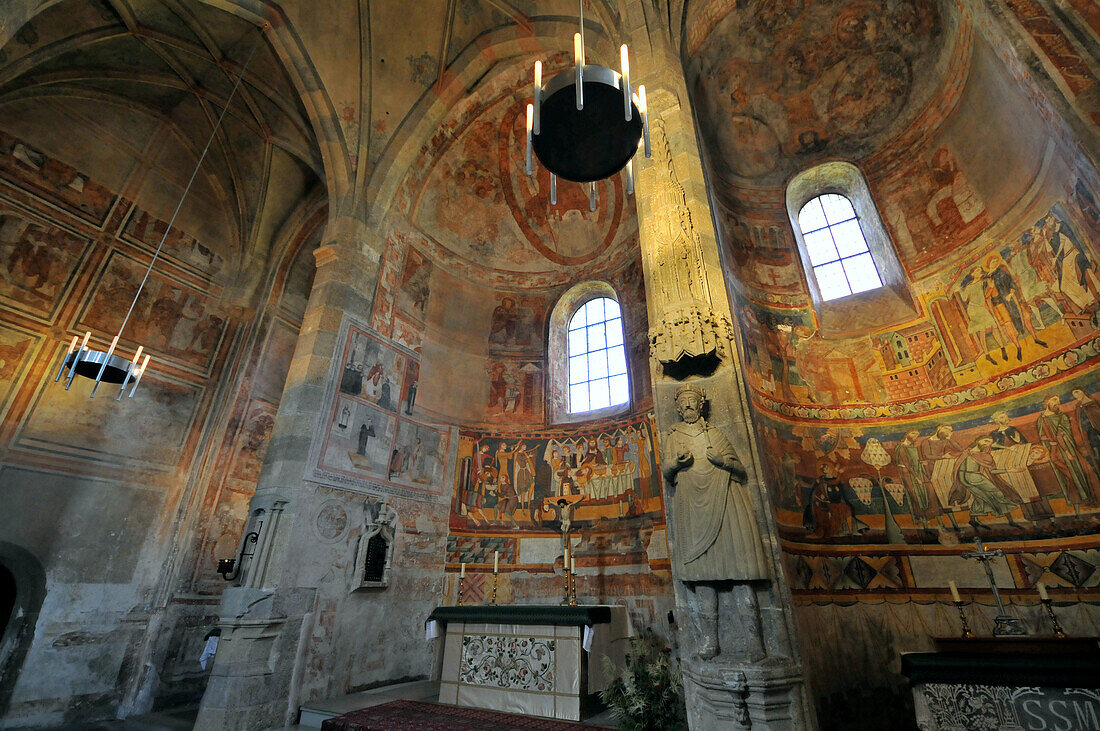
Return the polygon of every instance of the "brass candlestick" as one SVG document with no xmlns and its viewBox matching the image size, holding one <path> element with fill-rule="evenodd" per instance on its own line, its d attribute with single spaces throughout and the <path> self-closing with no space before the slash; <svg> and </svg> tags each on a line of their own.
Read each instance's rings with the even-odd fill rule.
<svg viewBox="0 0 1100 731">
<path fill-rule="evenodd" d="M 1052 599 L 1049 598 L 1040 600 L 1043 605 L 1052 625 L 1053 633 L 1056 638 L 1064 638 L 1067 636 L 1057 619 L 1052 608 Z"/>
<path fill-rule="evenodd" d="M 570 567 L 567 580 L 569 589 L 568 592 L 568 606 L 577 606 L 576 595 L 576 576 Z"/>
<path fill-rule="evenodd" d="M 565 605 L 570 603 L 570 573 L 567 561 L 563 567 L 563 597 L 561 604 Z"/>
<path fill-rule="evenodd" d="M 497 575 L 495 572 L 492 576 L 492 580 L 490 598 L 490 604 L 495 605 L 497 602 Z"/>
<path fill-rule="evenodd" d="M 963 610 L 964 603 L 961 600 L 953 602 L 957 608 L 962 626 L 962 632 L 961 636 L 964 638 L 973 638 L 974 636 L 970 628 L 965 614 Z"/>
<path fill-rule="evenodd" d="M 460 575 L 458 579 L 457 590 L 457 605 L 461 606 L 463 603 L 465 576 Z"/>
</svg>

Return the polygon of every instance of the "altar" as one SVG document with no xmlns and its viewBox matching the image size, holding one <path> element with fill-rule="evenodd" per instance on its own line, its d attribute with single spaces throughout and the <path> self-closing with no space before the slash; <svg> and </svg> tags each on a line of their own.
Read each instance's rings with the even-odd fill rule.
<svg viewBox="0 0 1100 731">
<path fill-rule="evenodd" d="M 945 731 L 959 729 L 1003 729 L 1015 731 L 1038 731 L 1044 729 L 1073 729 L 1081 731 L 1100 731 L 1100 649 L 1096 638 L 1066 639 L 1035 637 L 1002 637 L 998 638 L 936 638 L 936 652 L 906 653 L 902 655 L 902 671 L 909 679 L 913 692 L 917 724 L 922 731 Z"/>
<path fill-rule="evenodd" d="M 598 703 L 597 693 L 613 682 L 615 674 L 605 674 L 603 658 L 608 656 L 618 669 L 624 666 L 633 632 L 626 608 L 617 606 L 497 605 L 436 607 L 428 621 L 446 625 L 438 702 L 575 721 L 589 715 Z"/>
</svg>

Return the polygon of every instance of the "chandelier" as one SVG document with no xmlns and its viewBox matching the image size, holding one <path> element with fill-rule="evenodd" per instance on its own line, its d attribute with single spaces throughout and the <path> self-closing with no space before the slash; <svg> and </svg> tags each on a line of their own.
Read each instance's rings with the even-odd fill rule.
<svg viewBox="0 0 1100 731">
<path fill-rule="evenodd" d="M 116 353 L 119 340 L 124 329 L 128 323 L 157 260 L 197 176 L 247 69 L 259 45 L 258 39 L 250 54 L 238 74 L 231 92 L 213 128 L 170 220 L 156 249 L 119 329 L 105 352 L 90 347 L 89 343 L 92 333 L 87 331 L 78 346 L 79 335 L 74 335 L 55 378 L 55 383 L 61 380 L 68 368 L 65 389 L 69 390 L 76 375 L 92 380 L 94 384 L 89 397 L 94 398 L 101 383 L 121 384 L 116 400 L 120 400 L 129 386 L 130 390 L 128 397 L 132 398 L 149 364 L 150 354 L 142 356 L 145 346 L 139 346 L 131 360 Z M 265 23 L 261 28 L 270 27 Z"/>
<path fill-rule="evenodd" d="M 603 66 L 585 64 L 583 4 L 580 0 L 580 31 L 574 34 L 574 68 L 560 72 L 543 84 L 541 59 L 534 62 L 534 101 L 526 106 L 526 175 L 534 175 L 534 156 L 550 173 L 550 203 L 557 204 L 557 178 L 588 185 L 589 209 L 596 210 L 596 182 L 610 177 L 625 169 L 627 194 L 633 194 L 633 156 L 643 146 L 646 159 L 651 157 L 648 115 L 644 85 L 638 85 L 636 93 L 631 88 L 627 45 L 620 46 L 621 73 Z"/>
</svg>

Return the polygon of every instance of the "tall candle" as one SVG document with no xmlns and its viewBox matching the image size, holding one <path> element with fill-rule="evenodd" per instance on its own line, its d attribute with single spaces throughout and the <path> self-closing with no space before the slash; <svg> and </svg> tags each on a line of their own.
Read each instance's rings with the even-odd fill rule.
<svg viewBox="0 0 1100 731">
<path fill-rule="evenodd" d="M 956 583 L 953 579 L 949 581 L 949 586 L 953 601 L 956 602 L 961 602 L 961 597 L 960 597 Z"/>
<path fill-rule="evenodd" d="M 466 569 L 466 564 L 464 561 L 462 564 L 461 562 L 461 567 L 460 578 L 464 578 L 465 577 Z"/>
<path fill-rule="evenodd" d="M 494 551 L 494 574 L 498 573 L 499 567 L 499 551 Z"/>
<path fill-rule="evenodd" d="M 570 560 L 570 571 L 571 573 L 575 573 L 575 558 L 571 557 Z"/>
<path fill-rule="evenodd" d="M 1040 582 L 1037 585 L 1038 592 L 1041 600 L 1045 601 L 1049 600 L 1049 596 L 1044 583 Z"/>
</svg>

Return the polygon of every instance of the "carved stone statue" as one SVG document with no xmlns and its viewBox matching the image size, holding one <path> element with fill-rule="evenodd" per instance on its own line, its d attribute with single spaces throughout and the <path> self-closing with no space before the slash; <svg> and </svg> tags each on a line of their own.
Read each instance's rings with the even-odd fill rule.
<svg viewBox="0 0 1100 731">
<path fill-rule="evenodd" d="M 718 627 L 719 593 L 731 585 L 747 642 L 749 660 L 758 660 L 764 653 L 756 595 L 752 582 L 770 578 L 751 499 L 745 486 L 748 476 L 732 445 L 719 429 L 709 426 L 702 415 L 707 396 L 701 388 L 686 383 L 675 391 L 675 401 L 681 421 L 673 425 L 661 440 L 663 473 L 673 489 L 673 525 L 678 575 L 695 597 L 694 611 L 702 635 L 699 653 L 701 659 L 710 660 L 719 654 Z"/>
</svg>

